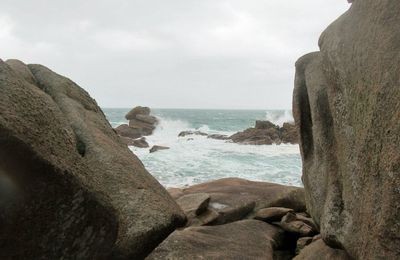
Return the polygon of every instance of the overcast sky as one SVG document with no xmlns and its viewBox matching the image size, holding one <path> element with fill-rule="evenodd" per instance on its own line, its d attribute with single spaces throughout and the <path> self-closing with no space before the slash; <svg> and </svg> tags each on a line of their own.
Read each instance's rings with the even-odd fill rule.
<svg viewBox="0 0 400 260">
<path fill-rule="evenodd" d="M 318 49 L 317 43 L 320 34 L 326 27 L 349 7 L 345 0 L 181 0 L 24 0 L 0 0 L 0 59 L 17 58 L 27 63 L 40 63 L 73 80 L 88 91 L 102 107 L 128 107 L 143 105 L 159 108 L 228 108 L 243 109 L 290 108 L 294 76 L 294 63 L 300 56 Z"/>
</svg>

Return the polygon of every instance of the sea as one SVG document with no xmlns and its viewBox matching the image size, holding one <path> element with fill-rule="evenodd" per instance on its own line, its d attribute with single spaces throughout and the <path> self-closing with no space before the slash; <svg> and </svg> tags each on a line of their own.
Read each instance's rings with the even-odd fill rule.
<svg viewBox="0 0 400 260">
<path fill-rule="evenodd" d="M 148 171 L 165 187 L 185 187 L 221 178 L 236 177 L 257 181 L 263 181 L 295 186 L 302 186 L 301 177 L 301 159 L 298 145 L 283 144 L 279 145 L 243 145 L 220 140 L 208 139 L 207 137 L 194 135 L 183 137 L 177 137 L 181 131 L 196 130 L 211 134 L 221 134 L 230 135 L 254 126 L 256 120 L 268 120 L 281 126 L 285 122 L 293 122 L 291 110 L 222 110 L 200 109 L 152 109 L 152 114 L 158 118 L 160 122 L 153 134 L 145 138 L 150 146 L 155 145 L 169 146 L 170 150 L 164 150 L 149 154 L 149 148 L 143 148 L 129 147 L 132 151 L 143 163 Z M 110 124 L 114 127 L 128 122 L 124 116 L 131 109 L 113 108 L 102 108 Z"/>
</svg>

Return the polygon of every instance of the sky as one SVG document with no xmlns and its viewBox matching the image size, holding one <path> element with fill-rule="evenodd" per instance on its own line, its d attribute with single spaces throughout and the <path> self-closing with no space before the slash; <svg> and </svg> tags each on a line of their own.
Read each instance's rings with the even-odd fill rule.
<svg viewBox="0 0 400 260">
<path fill-rule="evenodd" d="M 291 105 L 296 60 L 303 55 L 318 50 L 318 38 L 325 28 L 350 7 L 346 0 L 297 0 L 293 1 L 271 0 L 86 0 L 18 0 L 0 0 L 0 59 L 18 58 L 26 63 L 40 63 L 69 78 L 88 91 L 101 107 L 130 107 L 141 105 L 157 108 L 207 108 L 230 109 L 290 109 Z"/>
</svg>

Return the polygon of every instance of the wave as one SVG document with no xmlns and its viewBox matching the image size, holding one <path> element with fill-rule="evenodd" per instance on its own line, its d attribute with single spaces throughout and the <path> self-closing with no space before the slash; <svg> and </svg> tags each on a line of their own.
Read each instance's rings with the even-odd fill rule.
<svg viewBox="0 0 400 260">
<path fill-rule="evenodd" d="M 293 123 L 294 121 L 293 115 L 291 110 L 286 110 L 282 111 L 267 111 L 266 114 L 266 120 L 267 120 L 277 125 L 281 126 L 286 122 Z"/>
</svg>

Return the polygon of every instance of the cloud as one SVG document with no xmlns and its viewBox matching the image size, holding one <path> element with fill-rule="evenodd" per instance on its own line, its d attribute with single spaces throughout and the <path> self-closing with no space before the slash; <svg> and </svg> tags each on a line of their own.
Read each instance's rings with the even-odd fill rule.
<svg viewBox="0 0 400 260">
<path fill-rule="evenodd" d="M 291 94 L 293 86 L 294 64 L 297 58 L 308 52 L 317 50 L 318 37 L 325 27 L 348 8 L 346 1 L 324 0 L 283 1 L 279 0 L 228 0 L 149 0 L 81 1 L 77 0 L 63 1 L 40 0 L 36 1 L 24 1 L 2 0 L 0 4 L 0 40 L 1 58 L 18 58 L 29 63 L 41 63 L 71 78 L 91 93 L 103 107 L 128 107 L 139 104 L 159 107 L 266 108 L 291 108 Z"/>
</svg>

